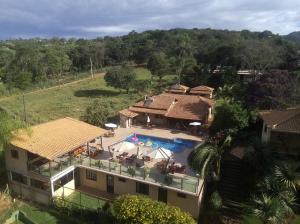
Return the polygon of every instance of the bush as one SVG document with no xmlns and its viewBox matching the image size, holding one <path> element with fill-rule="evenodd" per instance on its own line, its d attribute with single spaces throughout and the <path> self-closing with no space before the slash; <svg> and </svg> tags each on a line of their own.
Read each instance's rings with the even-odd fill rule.
<svg viewBox="0 0 300 224">
<path fill-rule="evenodd" d="M 81 120 L 96 126 L 104 126 L 108 119 L 109 118 L 113 117 L 115 113 L 115 111 L 112 104 L 108 102 L 103 102 L 96 100 L 95 100 L 87 107 L 84 114 L 81 118 Z"/>
<path fill-rule="evenodd" d="M 123 195 L 114 200 L 113 207 L 115 217 L 119 223 L 126 224 L 162 224 L 196 224 L 195 220 L 187 213 L 183 212 L 177 207 L 168 205 L 162 202 L 155 201 L 147 197 L 142 196 L 130 195 Z"/>
</svg>

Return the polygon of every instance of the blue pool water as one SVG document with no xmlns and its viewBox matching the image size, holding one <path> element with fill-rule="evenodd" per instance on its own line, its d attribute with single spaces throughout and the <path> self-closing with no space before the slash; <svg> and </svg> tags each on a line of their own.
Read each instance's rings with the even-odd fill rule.
<svg viewBox="0 0 300 224">
<path fill-rule="evenodd" d="M 133 135 L 131 135 L 126 138 L 126 141 L 135 143 L 141 142 L 143 142 L 145 146 L 148 146 L 154 149 L 161 147 L 168 149 L 171 151 L 176 152 L 180 152 L 182 149 L 187 148 L 192 148 L 195 146 L 196 142 L 191 140 L 179 139 L 168 139 L 151 136 L 136 134 L 136 137 L 139 139 L 135 142 L 132 138 L 135 136 Z"/>
</svg>

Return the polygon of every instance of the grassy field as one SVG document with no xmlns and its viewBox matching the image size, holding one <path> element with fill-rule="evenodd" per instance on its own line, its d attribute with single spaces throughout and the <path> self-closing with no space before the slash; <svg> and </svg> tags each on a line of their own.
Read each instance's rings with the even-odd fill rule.
<svg viewBox="0 0 300 224">
<path fill-rule="evenodd" d="M 25 94 L 25 101 L 27 121 L 31 124 L 41 123 L 46 121 L 68 116 L 78 118 L 84 113 L 85 109 L 93 100 L 97 99 L 103 101 L 112 101 L 116 106 L 116 110 L 122 109 L 126 107 L 141 98 L 143 96 L 136 93 L 131 93 L 127 94 L 125 93 L 107 86 L 104 80 L 103 76 L 91 80 L 87 80 L 62 87 L 58 86 L 50 89 L 46 89 L 41 91 L 28 93 Z M 12 114 L 17 116 L 24 117 L 23 98 L 21 95 L 18 95 L 7 98 L 0 98 L 0 106 Z M 141 68 L 135 69 L 139 79 L 150 79 L 151 76 L 148 70 Z"/>
</svg>

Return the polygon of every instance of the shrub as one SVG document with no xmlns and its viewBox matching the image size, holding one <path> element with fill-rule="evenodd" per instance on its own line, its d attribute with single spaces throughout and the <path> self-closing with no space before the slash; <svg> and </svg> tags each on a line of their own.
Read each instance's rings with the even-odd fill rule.
<svg viewBox="0 0 300 224">
<path fill-rule="evenodd" d="M 112 117 L 115 114 L 113 106 L 111 103 L 104 101 L 95 100 L 87 107 L 84 114 L 81 118 L 84 121 L 93 125 L 98 126 L 104 126 L 105 122 L 107 122 L 108 118 Z"/>
<path fill-rule="evenodd" d="M 183 212 L 177 207 L 168 205 L 162 202 L 155 201 L 147 197 L 142 196 L 130 195 L 123 195 L 114 200 L 113 207 L 115 217 L 119 223 L 126 224 L 162 224 L 196 224 L 195 220 L 187 213 Z"/>
</svg>

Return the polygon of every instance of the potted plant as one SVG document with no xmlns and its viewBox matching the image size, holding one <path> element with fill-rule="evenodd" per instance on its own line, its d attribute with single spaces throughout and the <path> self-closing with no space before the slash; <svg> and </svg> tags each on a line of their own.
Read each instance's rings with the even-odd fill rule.
<svg viewBox="0 0 300 224">
<path fill-rule="evenodd" d="M 150 170 L 149 168 L 145 166 L 144 171 L 144 179 L 145 179 L 149 176 Z"/>
<path fill-rule="evenodd" d="M 165 181 L 167 185 L 173 184 L 172 183 L 173 181 L 173 177 L 169 175 L 166 175 L 165 177 Z"/>
<path fill-rule="evenodd" d="M 133 178 L 135 175 L 135 169 L 132 167 L 128 167 L 127 173 L 128 172 Z"/>
<path fill-rule="evenodd" d="M 95 166 L 99 167 L 99 168 L 103 167 L 103 163 L 99 160 L 95 162 Z"/>
</svg>

